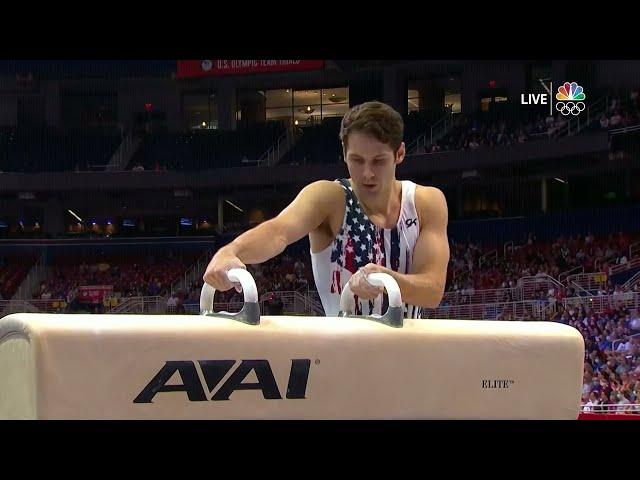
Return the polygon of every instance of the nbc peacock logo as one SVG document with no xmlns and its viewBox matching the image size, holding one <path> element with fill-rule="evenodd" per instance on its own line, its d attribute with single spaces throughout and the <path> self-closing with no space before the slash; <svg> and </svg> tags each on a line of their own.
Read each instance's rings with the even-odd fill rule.
<svg viewBox="0 0 640 480">
<path fill-rule="evenodd" d="M 572 115 L 577 116 L 585 109 L 585 105 L 583 101 L 586 97 L 583 87 L 574 82 L 566 82 L 558 88 L 558 92 L 556 94 L 556 110 L 565 115 Z"/>
</svg>

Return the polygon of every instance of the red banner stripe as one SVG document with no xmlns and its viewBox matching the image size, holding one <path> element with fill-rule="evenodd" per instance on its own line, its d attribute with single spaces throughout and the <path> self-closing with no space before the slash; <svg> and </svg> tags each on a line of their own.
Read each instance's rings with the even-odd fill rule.
<svg viewBox="0 0 640 480">
<path fill-rule="evenodd" d="M 177 60 L 177 78 L 188 78 L 231 75 L 239 75 L 259 73 L 303 71 L 312 70 L 318 70 L 324 67 L 324 60 Z"/>
</svg>

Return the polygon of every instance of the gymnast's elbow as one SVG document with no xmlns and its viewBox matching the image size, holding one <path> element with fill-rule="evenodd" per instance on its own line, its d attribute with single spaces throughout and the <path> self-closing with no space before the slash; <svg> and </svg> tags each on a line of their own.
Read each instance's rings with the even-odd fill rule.
<svg viewBox="0 0 640 480">
<path fill-rule="evenodd" d="M 444 295 L 444 284 L 441 282 L 427 280 L 419 285 L 416 297 L 417 297 L 417 301 L 412 304 L 425 308 L 434 309 L 440 305 Z"/>
</svg>

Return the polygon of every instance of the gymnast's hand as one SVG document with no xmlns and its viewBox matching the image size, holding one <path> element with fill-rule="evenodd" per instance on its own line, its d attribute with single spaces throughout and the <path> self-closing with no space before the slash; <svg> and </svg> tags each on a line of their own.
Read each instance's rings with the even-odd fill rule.
<svg viewBox="0 0 640 480">
<path fill-rule="evenodd" d="M 353 275 L 349 281 L 350 288 L 353 294 L 358 296 L 361 300 L 371 300 L 376 298 L 384 292 L 384 287 L 380 286 L 375 286 L 369 283 L 366 279 L 367 275 L 377 272 L 385 273 L 386 268 L 372 263 L 370 263 L 360 269 Z"/>
<path fill-rule="evenodd" d="M 237 292 L 241 292 L 242 288 L 240 283 L 230 281 L 227 276 L 227 272 L 231 269 L 236 268 L 246 269 L 246 265 L 239 259 L 231 249 L 223 247 L 216 253 L 208 265 L 202 280 L 209 284 L 219 291 L 227 291 L 234 287 Z"/>
</svg>

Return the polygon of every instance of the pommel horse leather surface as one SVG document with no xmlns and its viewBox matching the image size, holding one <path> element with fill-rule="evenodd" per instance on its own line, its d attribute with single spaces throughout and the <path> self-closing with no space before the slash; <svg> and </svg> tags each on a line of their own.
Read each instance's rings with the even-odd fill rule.
<svg viewBox="0 0 640 480">
<path fill-rule="evenodd" d="M 18 313 L 0 319 L 0 418 L 46 419 L 578 419 L 584 356 L 584 340 L 576 329 L 559 323 L 405 319 L 402 329 L 361 318 L 262 316 L 260 325 L 248 325 L 235 320 L 205 316 L 147 315 L 67 315 Z"/>
</svg>

